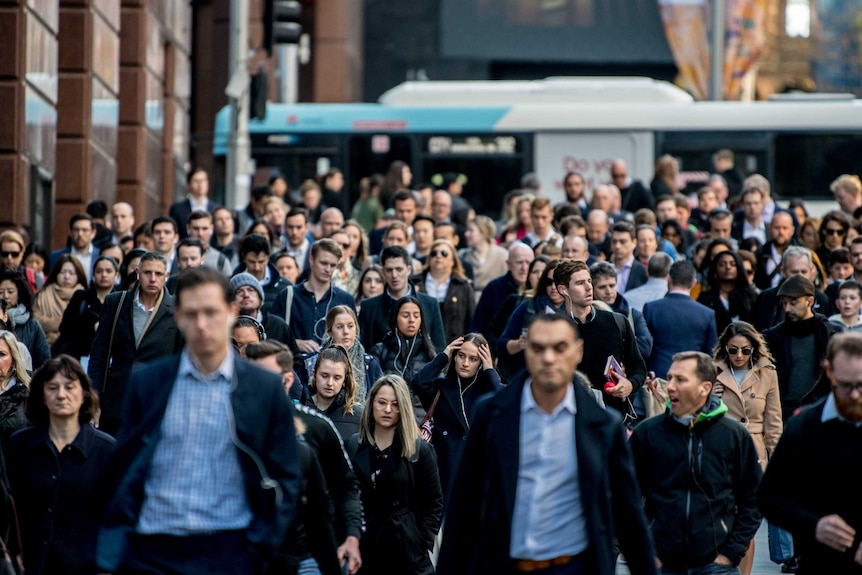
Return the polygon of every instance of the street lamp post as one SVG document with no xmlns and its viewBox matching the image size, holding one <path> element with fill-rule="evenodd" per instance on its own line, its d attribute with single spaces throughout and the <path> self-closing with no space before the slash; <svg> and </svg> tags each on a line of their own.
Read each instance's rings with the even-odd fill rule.
<svg viewBox="0 0 862 575">
<path fill-rule="evenodd" d="M 231 112 L 231 121 L 227 154 L 226 173 L 225 205 L 230 208 L 238 208 L 246 205 L 250 198 L 250 175 L 249 171 L 250 141 L 248 129 L 250 100 L 249 91 L 248 57 L 249 51 L 249 0 L 231 0 L 230 11 L 230 42 L 229 47 L 230 81 L 224 93 L 230 98 Z"/>
</svg>

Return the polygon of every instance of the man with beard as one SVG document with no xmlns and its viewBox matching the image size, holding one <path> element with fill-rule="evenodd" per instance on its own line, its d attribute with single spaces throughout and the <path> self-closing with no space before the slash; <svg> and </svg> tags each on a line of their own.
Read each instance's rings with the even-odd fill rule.
<svg viewBox="0 0 862 575">
<path fill-rule="evenodd" d="M 839 334 L 829 343 L 825 365 L 832 390 L 826 398 L 803 412 L 788 423 L 767 468 L 761 484 L 758 499 L 759 506 L 768 520 L 793 533 L 799 554 L 799 574 L 825 573 L 862 574 L 862 499 L 848 494 L 847 490 L 862 473 L 862 459 L 858 450 L 862 441 L 862 333 Z M 834 488 L 827 484 L 812 488 L 808 474 L 800 473 L 800 469 L 816 469 L 819 476 L 833 479 Z"/>
</svg>

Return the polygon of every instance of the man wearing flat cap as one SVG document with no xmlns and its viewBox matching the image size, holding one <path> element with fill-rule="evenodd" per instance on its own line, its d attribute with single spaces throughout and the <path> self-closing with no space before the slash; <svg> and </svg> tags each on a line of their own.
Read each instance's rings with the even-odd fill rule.
<svg viewBox="0 0 862 575">
<path fill-rule="evenodd" d="M 830 393 L 830 383 L 823 365 L 829 340 L 836 331 L 824 315 L 814 313 L 812 309 L 814 301 L 815 287 L 810 280 L 802 276 L 792 276 L 782 283 L 777 294 L 780 306 L 784 309 L 785 320 L 764 332 L 768 346 L 775 360 L 778 376 L 783 415 L 785 423 L 800 407 L 813 403 Z"/>
</svg>

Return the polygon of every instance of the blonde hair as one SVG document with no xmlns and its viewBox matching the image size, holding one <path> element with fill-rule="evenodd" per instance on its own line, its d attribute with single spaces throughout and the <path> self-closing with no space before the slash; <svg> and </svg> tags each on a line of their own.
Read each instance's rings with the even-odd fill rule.
<svg viewBox="0 0 862 575">
<path fill-rule="evenodd" d="M 343 346 L 337 345 L 333 345 L 320 352 L 314 367 L 313 374 L 309 381 L 309 388 L 316 394 L 316 388 L 315 375 L 322 361 L 330 361 L 341 364 L 345 366 L 345 375 L 343 387 L 344 391 L 344 404 L 343 413 L 352 415 L 354 412 L 354 405 L 357 393 L 357 385 L 353 369 L 348 352 Z"/>
<path fill-rule="evenodd" d="M 862 180 L 856 175 L 844 174 L 840 176 L 830 184 L 830 190 L 834 193 L 840 190 L 844 191 L 858 197 L 862 191 Z"/>
<path fill-rule="evenodd" d="M 26 249 L 23 237 L 21 234 L 13 230 L 8 230 L 1 233 L 0 236 L 0 243 L 8 242 L 12 242 L 16 243 L 20 246 L 22 251 Z"/>
<path fill-rule="evenodd" d="M 30 379 L 29 375 L 18 345 L 19 341 L 12 331 L 5 330 L 0 332 L 0 339 L 6 342 L 9 348 L 11 357 L 13 361 L 13 371 L 10 375 L 14 375 L 17 381 L 26 387 L 29 387 Z"/>
<path fill-rule="evenodd" d="M 418 427 L 415 423 L 415 418 L 410 394 L 407 384 L 403 378 L 394 374 L 387 374 L 377 380 L 368 394 L 367 401 L 360 418 L 359 431 L 359 442 L 367 441 L 370 445 L 375 446 L 374 431 L 375 423 L 373 414 L 374 410 L 373 403 L 380 389 L 385 385 L 392 387 L 395 395 L 399 410 L 399 419 L 396 431 L 401 441 L 402 449 L 401 456 L 408 459 L 413 457 L 416 452 L 416 443 L 420 436 Z"/>
<path fill-rule="evenodd" d="M 429 254 L 434 251 L 434 250 L 438 245 L 442 246 L 449 251 L 453 261 L 452 275 L 457 275 L 463 279 L 467 279 L 462 266 L 460 259 L 457 254 L 453 244 L 449 241 L 444 239 L 437 239 L 432 243 Z M 428 257 L 423 271 L 428 272 L 430 269 L 431 259 L 430 255 Z"/>
</svg>

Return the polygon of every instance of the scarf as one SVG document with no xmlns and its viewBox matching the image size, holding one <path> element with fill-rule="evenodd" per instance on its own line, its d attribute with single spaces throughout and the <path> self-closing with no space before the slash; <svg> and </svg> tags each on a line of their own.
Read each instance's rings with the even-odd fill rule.
<svg viewBox="0 0 862 575">
<path fill-rule="evenodd" d="M 66 308 L 72 296 L 76 291 L 84 289 L 79 283 L 70 288 L 64 288 L 55 283 L 46 286 L 36 294 L 33 306 L 33 315 L 42 326 L 49 344 L 53 344 L 59 334 L 59 326 Z"/>
<path fill-rule="evenodd" d="M 11 329 L 13 330 L 20 326 L 22 326 L 28 322 L 30 318 L 30 314 L 24 305 L 19 303 L 16 307 L 7 309 L 7 313 Z"/>
</svg>

